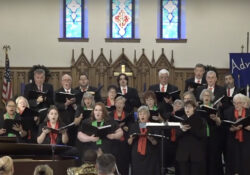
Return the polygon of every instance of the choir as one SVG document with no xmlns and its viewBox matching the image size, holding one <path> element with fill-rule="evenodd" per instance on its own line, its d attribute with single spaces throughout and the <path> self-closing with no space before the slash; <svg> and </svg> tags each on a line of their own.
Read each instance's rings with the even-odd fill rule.
<svg viewBox="0 0 250 175">
<path fill-rule="evenodd" d="M 136 89 L 128 86 L 128 76 L 122 72 L 117 78 L 117 85 L 109 85 L 107 98 L 102 98 L 100 94 L 101 88 L 91 87 L 87 74 L 81 74 L 79 78 L 79 87 L 72 88 L 72 79 L 70 75 L 64 74 L 61 79 L 61 87 L 54 91 L 53 86 L 45 82 L 45 71 L 41 69 L 34 70 L 34 81 L 25 86 L 24 96 L 20 96 L 13 100 L 9 100 L 6 104 L 6 113 L 0 117 L 0 135 L 10 137 L 17 136 L 18 142 L 44 144 L 60 144 L 69 145 L 77 149 L 77 155 L 81 157 L 90 149 L 97 150 L 112 154 L 116 158 L 117 171 L 122 175 L 158 175 L 167 173 L 169 167 L 174 167 L 176 175 L 248 175 L 250 171 L 250 123 L 247 119 L 250 115 L 250 103 L 245 91 L 240 89 L 235 86 L 233 77 L 230 73 L 225 76 L 225 88 L 216 84 L 217 78 L 216 72 L 212 70 L 205 72 L 205 67 L 201 64 L 197 64 L 194 69 L 194 77 L 185 81 L 185 91 L 181 97 L 177 87 L 169 83 L 169 72 L 165 69 L 159 70 L 159 83 L 151 86 L 145 91 L 141 100 Z M 147 122 L 164 123 L 167 127 L 147 127 Z M 168 125 L 168 122 L 179 122 L 181 127 Z"/>
</svg>

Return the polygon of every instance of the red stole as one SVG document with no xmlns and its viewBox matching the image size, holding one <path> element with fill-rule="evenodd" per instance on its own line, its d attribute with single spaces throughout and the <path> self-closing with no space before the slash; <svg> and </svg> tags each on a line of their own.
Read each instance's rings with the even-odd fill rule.
<svg viewBox="0 0 250 175">
<path fill-rule="evenodd" d="M 244 141 L 243 138 L 243 129 L 239 129 L 241 130 L 236 131 L 235 139 L 239 141 L 239 142 L 243 142 Z M 238 120 L 240 116 L 239 115 L 237 110 L 234 111 L 234 115 L 236 119 L 237 120 Z M 242 112 L 242 113 L 241 117 L 244 118 L 245 118 L 246 114 L 246 111 L 243 107 Z"/>
<path fill-rule="evenodd" d="M 111 103 L 110 99 L 109 98 L 108 96 L 107 99 L 107 106 L 110 106 L 108 107 L 112 106 Z"/>
<path fill-rule="evenodd" d="M 58 135 L 59 134 L 55 133 L 50 132 L 49 134 L 50 140 L 50 144 L 56 144 L 56 140 Z M 49 128 L 52 128 L 52 126 L 50 122 L 48 120 L 47 125 Z M 58 129 L 59 127 L 59 122 L 57 122 L 54 129 Z"/>
<path fill-rule="evenodd" d="M 125 113 L 123 110 L 121 117 L 119 117 L 116 110 L 114 112 L 114 119 L 119 121 L 120 120 L 121 121 L 125 119 Z M 125 139 L 123 135 L 120 139 L 120 141 L 124 141 Z"/>
<path fill-rule="evenodd" d="M 140 133 L 143 135 L 139 136 L 137 151 L 138 152 L 142 155 L 145 155 L 146 153 L 147 138 L 146 134 L 147 132 L 147 128 L 140 128 Z"/>
</svg>

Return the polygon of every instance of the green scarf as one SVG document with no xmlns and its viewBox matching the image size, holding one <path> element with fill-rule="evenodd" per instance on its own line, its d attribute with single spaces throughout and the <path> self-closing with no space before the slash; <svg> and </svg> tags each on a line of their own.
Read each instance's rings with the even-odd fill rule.
<svg viewBox="0 0 250 175">
<path fill-rule="evenodd" d="M 102 140 L 100 138 L 97 142 L 96 140 L 96 145 L 101 145 L 102 144 Z M 97 121 L 95 120 L 96 121 L 92 121 L 92 126 L 99 127 L 97 125 Z M 104 121 L 101 121 L 100 126 L 103 126 L 104 125 Z"/>
<path fill-rule="evenodd" d="M 12 133 L 8 133 L 9 134 L 6 136 L 11 137 L 17 136 L 16 135 Z M 6 118 L 7 119 L 11 119 L 8 113 L 5 114 Z M 14 120 L 16 116 L 16 115 L 15 113 L 14 116 Z"/>
<path fill-rule="evenodd" d="M 153 107 L 153 111 L 157 111 L 158 109 L 158 108 L 155 104 Z"/>
</svg>

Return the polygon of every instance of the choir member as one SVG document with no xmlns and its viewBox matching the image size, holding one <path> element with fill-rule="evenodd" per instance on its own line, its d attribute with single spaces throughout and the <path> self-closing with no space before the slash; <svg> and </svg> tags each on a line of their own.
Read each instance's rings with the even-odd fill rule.
<svg viewBox="0 0 250 175">
<path fill-rule="evenodd" d="M 226 174 L 229 175 L 233 175 L 237 174 L 242 175 L 248 175 L 250 171 L 250 165 L 249 167 L 250 157 L 250 125 L 246 126 L 240 125 L 236 126 L 232 125 L 228 128 L 227 143 L 226 170 Z M 234 107 L 228 108 L 228 109 L 224 111 L 224 117 L 226 120 L 235 121 L 241 118 L 249 117 L 250 113 L 249 109 L 244 108 L 244 100 L 245 96 L 242 94 L 238 94 L 233 97 L 233 101 Z"/>
<path fill-rule="evenodd" d="M 51 106 L 48 111 L 48 113 L 44 123 L 40 124 L 38 133 L 37 142 L 39 144 L 67 144 L 69 139 L 68 136 L 66 129 L 60 130 L 59 132 L 55 132 L 51 129 L 57 130 L 66 125 L 60 120 L 58 109 L 54 106 Z"/>
<path fill-rule="evenodd" d="M 126 102 L 125 107 L 128 112 L 130 112 L 134 111 L 135 106 L 137 109 L 141 104 L 140 99 L 138 95 L 138 93 L 136 89 L 131 87 L 128 87 L 128 76 L 126 74 L 122 73 L 117 77 L 118 89 L 118 91 L 117 92 L 121 94 L 126 98 Z"/>
<path fill-rule="evenodd" d="M 155 91 L 166 92 L 171 93 L 169 92 L 177 91 L 178 89 L 177 87 L 169 83 L 169 71 L 165 69 L 161 69 L 158 74 L 159 78 L 159 84 L 151 85 L 149 88 L 149 90 L 151 90 L 155 92 Z M 164 98 L 164 102 L 167 103 L 171 103 L 171 105 L 174 100 L 175 99 L 172 99 Z M 179 96 L 176 98 L 179 99 Z M 161 103 L 159 100 L 158 103 Z"/>
<path fill-rule="evenodd" d="M 186 80 L 185 81 L 185 91 L 194 91 L 195 87 L 192 87 L 192 83 L 200 84 L 203 85 L 201 84 L 206 84 L 206 81 L 203 75 L 204 75 L 205 71 L 205 66 L 202 64 L 199 63 L 195 65 L 194 72 L 194 77 L 190 78 Z"/>
<path fill-rule="evenodd" d="M 40 120 L 38 116 L 23 116 L 25 117 L 29 117 L 34 118 L 32 122 L 31 120 L 32 126 L 30 125 L 28 125 L 27 128 L 23 128 L 27 131 L 27 135 L 26 140 L 25 142 L 32 143 L 36 143 L 36 141 L 38 129 L 39 124 Z M 17 97 L 15 101 L 17 106 L 16 112 L 22 117 L 22 115 L 26 108 L 30 108 L 29 105 L 29 104 L 26 98 L 22 96 L 18 96 L 20 97 Z"/>
<path fill-rule="evenodd" d="M 120 140 L 114 140 L 112 144 L 112 153 L 116 158 L 116 160 L 119 172 L 123 175 L 128 175 L 129 173 L 130 152 L 130 150 L 129 146 L 127 142 L 128 136 L 129 138 L 128 131 L 128 126 L 130 126 L 134 121 L 134 117 L 133 113 L 128 113 L 124 108 L 126 99 L 122 96 L 120 96 L 115 99 L 115 110 L 110 113 L 110 117 L 114 119 L 117 123 L 118 122 L 124 133 Z"/>
<path fill-rule="evenodd" d="M 138 115 L 139 121 L 131 125 L 129 129 L 129 133 L 130 137 L 129 136 L 128 142 L 132 147 L 131 157 L 132 169 L 132 175 L 159 175 L 160 173 L 160 168 L 159 163 L 160 159 L 159 148 L 158 140 L 152 136 L 149 136 L 149 134 L 153 134 L 157 132 L 155 129 L 151 128 L 145 128 L 145 123 L 150 121 L 149 120 L 150 114 L 149 110 L 147 106 L 141 106 L 138 110 Z"/>
<path fill-rule="evenodd" d="M 104 104 L 100 102 L 98 102 L 97 104 L 96 102 L 94 109 L 91 114 L 90 118 L 83 121 L 80 128 L 79 129 L 77 137 L 80 142 L 84 143 L 80 151 L 83 152 L 84 150 L 91 149 L 98 150 L 96 149 L 101 148 L 104 153 L 111 153 L 112 145 L 112 141 L 114 140 L 118 140 L 122 137 L 123 133 L 122 129 L 119 126 L 115 121 L 108 116 L 108 113 Z M 93 130 L 87 129 L 85 129 L 90 127 L 88 126 L 97 127 L 107 126 L 111 124 L 111 128 L 101 137 L 96 136 L 96 134 Z"/>
<path fill-rule="evenodd" d="M 194 93 L 195 93 L 196 99 L 199 100 L 200 95 L 203 89 L 209 89 L 213 93 L 215 98 L 214 98 L 213 102 L 215 101 L 224 95 L 225 89 L 222 87 L 216 84 L 217 80 L 217 75 L 215 71 L 209 70 L 211 71 L 208 71 L 206 75 L 206 79 L 207 85 L 203 86 L 197 88 Z"/>
<path fill-rule="evenodd" d="M 94 92 L 94 96 L 95 102 L 102 102 L 102 100 L 99 90 L 95 87 L 89 85 L 89 80 L 87 74 L 83 73 L 81 75 L 80 73 L 79 80 L 79 86 L 74 89 L 78 91 L 85 93 L 83 92 L 89 91 Z"/>
<path fill-rule="evenodd" d="M 85 92 L 82 98 L 81 105 L 82 106 L 77 106 L 76 113 L 75 112 L 75 117 L 78 117 L 82 115 L 83 120 L 84 119 L 86 119 L 90 118 L 91 113 L 95 105 L 95 102 L 94 97 L 91 93 L 87 92 Z"/>
<path fill-rule="evenodd" d="M 157 100 L 154 92 L 152 91 L 146 91 L 144 94 L 143 99 L 146 106 L 148 106 L 149 110 L 151 111 L 155 111 L 158 112 L 158 115 L 150 115 L 150 121 L 153 122 L 162 122 L 167 119 L 162 117 L 164 117 L 164 114 L 166 118 L 166 111 L 163 109 L 158 107 L 157 102 Z M 155 114 L 153 112 L 151 113 Z"/>
<path fill-rule="evenodd" d="M 52 85 L 45 82 L 45 71 L 42 69 L 36 69 L 34 72 L 34 80 L 33 82 L 26 85 L 25 84 L 24 95 L 25 97 L 28 101 L 31 109 L 33 109 L 39 112 L 40 114 L 39 113 L 40 122 L 44 122 L 43 121 L 46 116 L 47 110 L 50 106 L 50 105 L 54 104 L 53 99 L 54 92 L 53 87 Z M 46 93 L 46 95 L 40 95 L 36 98 L 31 97 L 30 95 L 31 91 L 34 91 Z"/>
<path fill-rule="evenodd" d="M 185 115 L 183 116 L 184 122 L 182 126 L 177 131 L 178 147 L 177 145 L 176 159 L 178 167 L 179 173 L 179 175 L 204 175 L 206 174 L 205 167 L 205 153 L 206 153 L 204 144 L 205 142 L 206 135 L 204 121 L 197 115 L 196 110 L 196 103 L 193 101 L 188 101 L 184 103 L 184 105 Z"/>
<path fill-rule="evenodd" d="M 106 103 L 106 106 L 110 107 L 115 106 L 115 99 L 117 96 L 117 87 L 114 85 L 110 85 L 107 90 L 108 90 L 108 94 L 107 99 L 105 105 Z"/>
<path fill-rule="evenodd" d="M 224 148 L 225 136 L 223 130 L 224 129 L 220 127 L 221 123 L 221 120 L 218 114 L 210 114 L 206 112 L 202 112 L 201 114 L 200 112 L 201 117 L 205 120 L 206 124 L 207 134 L 207 145 L 206 143 L 207 149 L 207 174 L 210 175 L 222 175 L 223 173 L 222 159 L 222 155 Z M 214 96 L 212 92 L 208 89 L 205 89 L 201 92 L 200 97 L 200 101 L 202 101 L 202 105 L 213 108 L 213 104 L 212 102 L 214 98 Z"/>
<path fill-rule="evenodd" d="M 77 127 L 80 123 L 82 119 L 82 116 L 79 116 L 75 117 L 75 112 L 77 108 L 76 102 L 76 98 L 70 98 L 69 100 L 67 97 L 65 101 L 59 101 L 59 99 L 55 98 L 55 104 L 58 109 L 60 118 L 65 125 L 67 125 L 73 122 L 74 122 L 76 126 L 68 129 L 69 139 L 69 145 L 74 146 L 77 136 Z M 71 88 L 72 84 L 72 78 L 70 75 L 66 74 L 64 74 L 61 79 L 61 83 L 62 87 L 58 89 L 55 93 L 60 93 L 60 92 L 68 94 L 77 94 L 78 92 L 78 91 Z"/>
<path fill-rule="evenodd" d="M 18 142 L 21 142 L 23 138 L 27 136 L 27 131 L 24 130 L 21 124 L 15 123 L 13 125 L 10 132 L 7 132 L 6 129 L 2 128 L 4 127 L 4 121 L 8 119 L 13 120 L 21 121 L 20 117 L 21 116 L 16 113 L 16 104 L 14 100 L 11 100 L 7 101 L 5 109 L 6 109 L 6 113 L 2 116 L 0 118 L 0 135 L 3 136 L 13 137 L 16 136 L 18 140 Z"/>
<path fill-rule="evenodd" d="M 188 92 L 184 92 L 183 97 L 183 102 L 190 101 L 190 100 L 196 102 L 196 99 L 193 93 L 194 92 L 186 91 Z"/>
</svg>

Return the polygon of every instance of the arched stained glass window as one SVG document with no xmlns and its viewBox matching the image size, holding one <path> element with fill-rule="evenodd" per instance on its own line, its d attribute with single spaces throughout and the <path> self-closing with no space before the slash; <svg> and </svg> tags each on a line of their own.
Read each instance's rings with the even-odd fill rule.
<svg viewBox="0 0 250 175">
<path fill-rule="evenodd" d="M 134 38 L 134 0 L 110 0 L 110 6 L 111 4 L 110 11 L 111 9 L 110 22 L 111 26 L 110 27 L 110 34 L 111 38 L 118 39 L 130 39 Z"/>
<path fill-rule="evenodd" d="M 84 6 L 84 0 L 64 0 L 64 38 L 84 38 L 84 10 L 83 12 Z"/>
<path fill-rule="evenodd" d="M 161 0 L 161 21 L 160 34 L 162 39 L 179 39 L 181 38 L 180 27 L 180 1 L 182 0 Z"/>
</svg>

